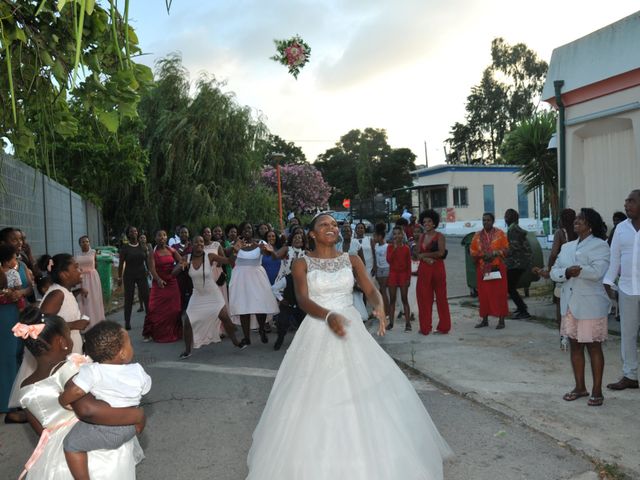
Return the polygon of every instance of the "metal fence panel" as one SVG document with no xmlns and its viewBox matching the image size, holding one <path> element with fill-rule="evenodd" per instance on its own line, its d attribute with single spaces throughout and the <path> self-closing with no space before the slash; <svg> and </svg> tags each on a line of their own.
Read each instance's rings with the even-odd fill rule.
<svg viewBox="0 0 640 480">
<path fill-rule="evenodd" d="M 46 228 L 47 245 L 49 253 L 72 253 L 73 243 L 71 227 L 71 213 L 69 192 L 67 188 L 48 178 L 46 178 L 44 182 L 45 210 L 47 229 Z"/>
<path fill-rule="evenodd" d="M 0 160 L 1 177 L 0 196 L 0 229 L 10 226 L 19 228 L 25 232 L 34 252 L 42 253 L 46 250 L 44 216 L 42 190 L 42 180 L 43 176 L 32 168 L 4 154 Z"/>
<path fill-rule="evenodd" d="M 26 234 L 34 255 L 64 253 L 76 253 L 80 250 L 77 241 L 78 237 L 85 234 L 89 235 L 94 245 L 100 245 L 104 240 L 104 231 L 101 211 L 92 203 L 82 199 L 79 195 L 11 156 L 0 154 L 0 229 L 9 226 L 23 230 Z"/>
<path fill-rule="evenodd" d="M 102 231 L 101 213 L 92 203 L 85 201 L 86 216 L 87 222 L 87 234 L 89 236 L 92 246 L 104 245 L 105 240 Z"/>
<path fill-rule="evenodd" d="M 84 200 L 76 193 L 70 190 L 71 217 L 73 252 L 74 255 L 79 253 L 80 249 L 78 241 L 79 237 L 84 235 L 88 235 L 86 211 Z"/>
</svg>

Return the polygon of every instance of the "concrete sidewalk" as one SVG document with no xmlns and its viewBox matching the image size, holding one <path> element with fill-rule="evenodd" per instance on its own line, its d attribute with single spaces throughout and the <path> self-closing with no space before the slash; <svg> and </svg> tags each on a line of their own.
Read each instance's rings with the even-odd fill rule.
<svg viewBox="0 0 640 480">
<path fill-rule="evenodd" d="M 490 328 L 474 329 L 478 320 L 477 309 L 467 306 L 475 300 L 468 297 L 450 300 L 453 327 L 450 334 L 423 336 L 417 333 L 417 324 L 411 333 L 403 332 L 403 321 L 396 322 L 396 327 L 379 341 L 385 350 L 398 361 L 418 371 L 434 382 L 485 405 L 555 439 L 559 442 L 587 455 L 595 461 L 617 466 L 632 478 L 640 478 L 640 456 L 637 449 L 640 444 L 640 422 L 638 416 L 640 401 L 640 390 L 629 390 L 615 392 L 604 389 L 605 403 L 600 407 L 588 407 L 586 397 L 569 403 L 562 399 L 563 394 L 574 389 L 573 376 L 568 352 L 560 351 L 558 330 L 539 322 L 508 320 L 506 330 L 495 330 L 497 319 L 490 318 Z M 621 377 L 620 338 L 611 334 L 609 340 L 604 344 L 605 364 L 604 385 L 616 381 Z M 546 299 L 527 299 L 531 312 L 552 319 L 556 308 Z M 586 372 L 587 388 L 592 387 L 590 365 L 587 358 Z"/>
</svg>

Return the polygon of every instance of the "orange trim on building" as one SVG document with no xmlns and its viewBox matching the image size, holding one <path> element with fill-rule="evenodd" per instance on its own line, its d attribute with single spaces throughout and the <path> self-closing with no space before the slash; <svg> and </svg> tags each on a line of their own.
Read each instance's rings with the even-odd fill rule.
<svg viewBox="0 0 640 480">
<path fill-rule="evenodd" d="M 614 76 L 573 90 L 562 93 L 562 99 L 566 107 L 581 103 L 634 87 L 640 85 L 640 68 L 639 68 Z M 555 96 L 545 100 L 555 108 L 557 108 Z"/>
</svg>

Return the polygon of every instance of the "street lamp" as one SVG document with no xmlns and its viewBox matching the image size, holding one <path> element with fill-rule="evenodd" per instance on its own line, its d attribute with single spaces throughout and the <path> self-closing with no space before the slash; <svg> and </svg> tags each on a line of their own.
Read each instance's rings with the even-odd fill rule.
<svg viewBox="0 0 640 480">
<path fill-rule="evenodd" d="M 284 232 L 283 208 L 282 203 L 282 189 L 280 167 L 280 161 L 285 158 L 285 154 L 280 152 L 270 153 L 270 158 L 275 161 L 276 165 L 277 182 L 278 202 L 279 213 L 280 231 L 281 233 Z"/>
</svg>

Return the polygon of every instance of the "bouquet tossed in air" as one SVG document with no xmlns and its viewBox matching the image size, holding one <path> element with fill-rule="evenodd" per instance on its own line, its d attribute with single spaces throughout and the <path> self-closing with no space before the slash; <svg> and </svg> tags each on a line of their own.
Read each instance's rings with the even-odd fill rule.
<svg viewBox="0 0 640 480">
<path fill-rule="evenodd" d="M 289 73 L 293 75 L 296 79 L 302 68 L 309 60 L 311 49 L 307 43 L 303 41 L 299 34 L 287 40 L 274 40 L 278 54 L 270 57 L 273 60 L 288 67 Z"/>
</svg>

